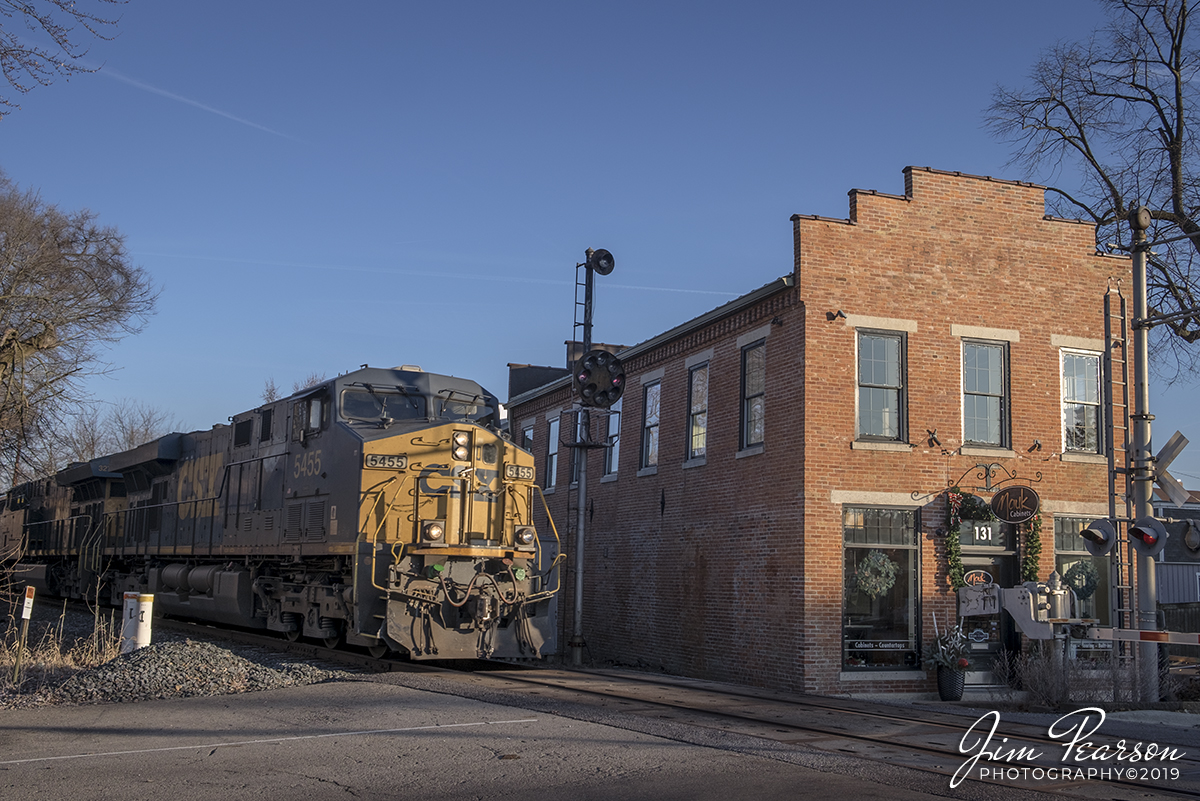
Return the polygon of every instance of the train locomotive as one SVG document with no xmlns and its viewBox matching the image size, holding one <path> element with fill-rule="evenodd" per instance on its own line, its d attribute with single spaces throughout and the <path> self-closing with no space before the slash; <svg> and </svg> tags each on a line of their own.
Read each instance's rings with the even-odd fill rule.
<svg viewBox="0 0 1200 801">
<path fill-rule="evenodd" d="M 0 512 L 0 558 L 6 556 L 17 577 L 46 593 L 119 602 L 124 592 L 153 592 L 156 612 L 319 639 L 332 648 L 345 641 L 380 655 L 390 650 L 418 659 L 537 658 L 555 651 L 555 594 L 560 586 L 558 536 L 541 536 L 532 525 L 532 505 L 540 501 L 532 455 L 501 434 L 498 400 L 474 382 L 406 367 L 383 369 L 365 367 L 235 416 L 207 431 L 170 434 L 131 450 L 72 465 L 54 476 L 10 489 Z"/>
</svg>

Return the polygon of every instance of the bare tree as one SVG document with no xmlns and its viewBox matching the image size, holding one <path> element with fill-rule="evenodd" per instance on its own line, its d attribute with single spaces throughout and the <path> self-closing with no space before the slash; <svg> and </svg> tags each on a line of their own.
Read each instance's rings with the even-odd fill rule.
<svg viewBox="0 0 1200 801">
<path fill-rule="evenodd" d="M 0 173 L 0 465 L 16 480 L 22 469 L 24 447 L 64 421 L 66 412 L 75 410 L 84 397 L 82 379 L 108 369 L 99 358 L 103 347 L 126 335 L 138 332 L 155 306 L 156 293 L 145 273 L 130 263 L 122 235 L 112 228 L 98 226 L 91 211 L 67 213 L 43 202 L 36 193 L 21 191 Z"/>
<path fill-rule="evenodd" d="M 987 121 L 992 132 L 1016 146 L 1013 162 L 1024 166 L 1032 179 L 1050 185 L 1049 209 L 1056 215 L 1085 218 L 1098 224 L 1098 247 L 1128 247 L 1130 230 L 1123 223 L 1132 208 L 1147 205 L 1156 224 L 1149 238 L 1161 240 L 1200 232 L 1200 118 L 1200 56 L 1190 19 L 1196 0 L 1098 0 L 1108 13 L 1110 22 L 1083 42 L 1057 44 L 1045 53 L 1032 70 L 1027 88 L 996 88 Z M 1170 315 L 1200 307 L 1200 237 L 1158 246 L 1149 261 L 1147 284 L 1152 315 Z M 1173 356 L 1155 369 L 1171 379 L 1196 370 L 1200 363 L 1196 349 L 1187 346 L 1200 339 L 1200 314 L 1192 314 L 1155 329 L 1155 344 L 1159 354 Z"/>
<path fill-rule="evenodd" d="M 47 86 L 60 76 L 69 79 L 72 75 L 96 71 L 81 62 L 88 52 L 78 42 L 86 36 L 80 33 L 80 27 L 89 35 L 107 41 L 113 37 L 107 33 L 114 28 L 119 20 L 99 13 L 99 6 L 124 4 L 124 0 L 0 0 L 0 69 L 11 87 L 21 94 L 27 93 L 36 85 Z M 0 117 L 7 111 L 19 109 L 19 105 L 8 97 L 0 95 Z M 52 45 L 38 45 L 26 36 L 48 37 Z M 89 11 L 85 6 L 97 6 L 97 11 Z M 25 28 L 27 35 L 22 35 L 20 28 Z"/>
<path fill-rule="evenodd" d="M 280 396 L 280 391 L 273 378 L 267 378 L 264 383 L 264 387 L 261 398 L 264 403 L 271 403 L 278 400 Z"/>
<path fill-rule="evenodd" d="M 101 431 L 107 439 L 107 452 L 118 452 L 131 449 L 150 442 L 171 432 L 179 427 L 179 423 L 173 414 L 141 402 L 125 400 L 116 404 L 111 408 Z"/>
<path fill-rule="evenodd" d="M 308 374 L 302 381 L 295 381 L 293 384 L 293 392 L 300 392 L 322 383 L 327 380 L 326 374 L 313 371 Z"/>
</svg>

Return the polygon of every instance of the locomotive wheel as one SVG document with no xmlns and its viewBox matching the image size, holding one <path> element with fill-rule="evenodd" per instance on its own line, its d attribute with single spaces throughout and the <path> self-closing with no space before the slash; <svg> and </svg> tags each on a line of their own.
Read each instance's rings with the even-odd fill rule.
<svg viewBox="0 0 1200 801">
<path fill-rule="evenodd" d="M 341 642 L 341 636 L 339 635 L 331 637 L 326 637 L 322 639 L 324 646 L 329 649 L 336 649 Z"/>
<path fill-rule="evenodd" d="M 290 642 L 296 642 L 300 637 L 302 633 L 300 629 L 293 629 L 285 632 L 286 639 Z"/>
<path fill-rule="evenodd" d="M 372 658 L 381 659 L 389 653 L 390 649 L 386 644 L 378 644 L 380 645 L 368 646 L 367 651 Z"/>
</svg>

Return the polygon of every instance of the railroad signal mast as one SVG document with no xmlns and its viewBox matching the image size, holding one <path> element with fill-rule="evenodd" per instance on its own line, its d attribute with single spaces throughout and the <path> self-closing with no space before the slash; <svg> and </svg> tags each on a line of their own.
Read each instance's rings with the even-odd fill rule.
<svg viewBox="0 0 1200 801">
<path fill-rule="evenodd" d="M 572 636 L 569 641 L 573 666 L 582 666 L 582 657 L 586 642 L 583 636 L 583 585 L 585 528 L 587 505 L 587 450 L 606 446 L 590 442 L 590 408 L 607 409 L 620 399 L 626 382 L 623 367 L 618 357 L 604 350 L 592 350 L 592 321 L 594 302 L 594 275 L 610 275 L 616 263 L 609 250 L 585 250 L 586 260 L 576 265 L 576 313 L 575 328 L 582 328 L 582 356 L 573 367 L 573 384 L 580 397 L 575 442 L 571 447 L 576 448 L 577 480 L 577 520 L 575 554 L 575 576 Z M 584 292 L 582 303 L 579 298 L 579 288 Z M 583 269 L 583 283 L 578 280 Z"/>
</svg>

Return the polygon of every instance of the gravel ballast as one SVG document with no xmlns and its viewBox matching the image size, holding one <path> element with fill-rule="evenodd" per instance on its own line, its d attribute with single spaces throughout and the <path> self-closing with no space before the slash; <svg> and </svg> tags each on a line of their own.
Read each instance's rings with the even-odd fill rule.
<svg viewBox="0 0 1200 801">
<path fill-rule="evenodd" d="M 354 673 L 311 664 L 309 658 L 278 653 L 262 647 L 198 640 L 165 630 L 154 632 L 153 644 L 90 668 L 58 668 L 34 680 L 24 680 L 18 689 L 0 685 L 0 709 L 25 708 L 48 705 L 119 703 L 160 699 L 226 695 L 353 679 Z M 30 642 L 36 642 L 47 628 L 62 630 L 62 643 L 67 650 L 90 635 L 95 623 L 92 615 L 70 610 L 64 614 L 40 608 L 35 611 L 30 632 Z"/>
</svg>

